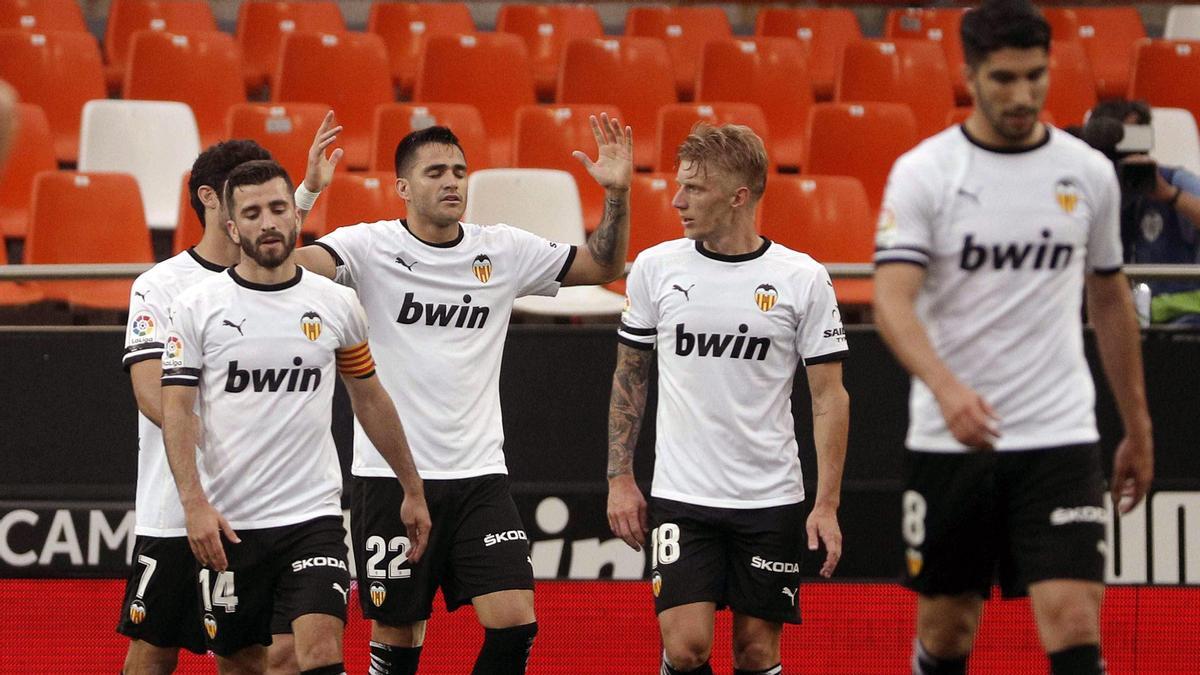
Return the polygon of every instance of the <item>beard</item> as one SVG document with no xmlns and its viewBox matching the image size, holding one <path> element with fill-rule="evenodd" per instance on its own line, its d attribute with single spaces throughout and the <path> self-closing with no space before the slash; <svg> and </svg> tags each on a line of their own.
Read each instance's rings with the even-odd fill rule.
<svg viewBox="0 0 1200 675">
<path fill-rule="evenodd" d="M 294 249 L 297 239 L 297 230 L 288 233 L 268 234 L 261 235 L 252 243 L 245 238 L 241 238 L 240 245 L 243 252 L 260 266 L 267 269 L 273 269 L 278 267 L 286 261 Z M 268 252 L 262 247 L 264 239 L 273 239 L 278 236 L 283 238 L 283 250 L 278 253 Z"/>
</svg>

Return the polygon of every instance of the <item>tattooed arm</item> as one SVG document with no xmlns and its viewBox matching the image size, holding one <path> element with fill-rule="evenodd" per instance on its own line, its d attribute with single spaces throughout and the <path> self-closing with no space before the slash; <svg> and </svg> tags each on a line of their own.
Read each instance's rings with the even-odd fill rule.
<svg viewBox="0 0 1200 675">
<path fill-rule="evenodd" d="M 593 132 L 597 142 L 598 157 L 595 162 L 578 150 L 573 155 L 582 162 L 589 173 L 606 191 L 605 209 L 600 223 L 583 248 L 578 253 L 563 280 L 563 285 L 583 285 L 608 283 L 622 276 L 624 272 L 629 238 L 629 191 L 632 178 L 632 130 L 628 127 L 622 129 L 618 121 L 602 114 L 599 119 L 591 118 Z"/>
<path fill-rule="evenodd" d="M 622 344 L 618 348 L 618 361 L 614 376 L 610 401 L 608 466 L 607 473 L 609 484 L 607 515 L 612 532 L 634 549 L 640 551 L 648 528 L 646 502 L 636 483 L 633 471 L 633 456 L 638 439 L 646 402 L 649 370 L 654 354 L 652 350 L 635 348 Z"/>
</svg>

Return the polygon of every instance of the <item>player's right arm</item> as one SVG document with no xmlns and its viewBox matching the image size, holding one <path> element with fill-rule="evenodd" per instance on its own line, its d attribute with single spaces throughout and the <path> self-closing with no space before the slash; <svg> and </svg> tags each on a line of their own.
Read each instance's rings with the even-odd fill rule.
<svg viewBox="0 0 1200 675">
<path fill-rule="evenodd" d="M 162 369 L 160 360 L 149 359 L 132 364 L 130 368 L 130 376 L 136 403 L 140 412 L 155 425 L 161 428 L 163 424 L 163 416 L 161 394 L 161 379 Z"/>
<path fill-rule="evenodd" d="M 611 531 L 634 549 L 640 551 L 648 530 L 647 507 L 645 499 L 637 485 L 633 470 L 633 458 L 640 431 L 646 403 L 650 366 L 654 356 L 654 351 L 618 344 L 617 368 L 614 373 L 610 402 L 608 430 L 609 442 L 607 475 L 609 486 L 607 513 Z"/>
<path fill-rule="evenodd" d="M 321 246 L 309 245 L 297 249 L 294 253 L 294 259 L 296 263 L 310 271 L 330 279 L 335 279 L 337 268 L 336 262 L 330 252 Z"/>
</svg>

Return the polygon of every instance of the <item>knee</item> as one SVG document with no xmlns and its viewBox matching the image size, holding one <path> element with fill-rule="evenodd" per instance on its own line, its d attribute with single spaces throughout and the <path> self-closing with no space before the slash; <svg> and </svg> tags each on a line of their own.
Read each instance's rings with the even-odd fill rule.
<svg viewBox="0 0 1200 675">
<path fill-rule="evenodd" d="M 735 638 L 733 648 L 735 668 L 745 670 L 762 670 L 778 664 L 781 660 L 778 646 L 769 640 L 739 640 Z"/>
<path fill-rule="evenodd" d="M 295 649 L 289 645 L 285 648 L 282 647 L 278 648 L 273 645 L 268 652 L 268 656 L 267 675 L 280 675 L 299 672 L 299 667 L 296 657 Z"/>
<path fill-rule="evenodd" d="M 1051 637 L 1050 642 L 1062 645 L 1088 644 L 1098 642 L 1099 636 L 1098 616 L 1091 604 L 1085 601 L 1068 599 L 1052 603 L 1045 607 L 1042 613 L 1045 625 L 1043 629 Z"/>
<path fill-rule="evenodd" d="M 968 654 L 971 650 L 978 625 L 978 618 L 971 613 L 949 612 L 934 616 L 926 617 L 919 627 L 918 636 L 926 651 L 933 656 L 941 658 L 955 658 Z"/>
<path fill-rule="evenodd" d="M 709 660 L 711 653 L 711 644 L 699 639 L 680 639 L 664 645 L 666 659 L 673 669 L 683 671 L 690 671 L 701 667 Z"/>
<path fill-rule="evenodd" d="M 343 658 L 338 640 L 331 636 L 323 639 L 309 641 L 305 644 L 297 643 L 295 651 L 298 665 L 301 669 L 309 669 L 341 662 Z"/>
</svg>

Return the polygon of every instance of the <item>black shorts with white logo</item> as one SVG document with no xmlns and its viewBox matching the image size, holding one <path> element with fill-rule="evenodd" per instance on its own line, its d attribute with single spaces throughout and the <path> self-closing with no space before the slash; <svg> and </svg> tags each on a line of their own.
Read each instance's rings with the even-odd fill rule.
<svg viewBox="0 0 1200 675">
<path fill-rule="evenodd" d="M 800 623 L 799 590 L 805 529 L 802 503 L 757 509 L 735 509 L 701 506 L 653 497 L 650 502 L 651 536 L 651 583 L 657 613 L 682 605 L 699 602 L 715 602 L 718 609 L 728 606 L 736 613 L 782 623 Z"/>
<path fill-rule="evenodd" d="M 234 544 L 222 539 L 229 566 L 224 573 L 201 567 L 198 582 L 203 626 L 209 648 L 218 655 L 229 656 L 248 646 L 271 644 L 273 633 L 291 633 L 291 621 L 306 614 L 327 614 L 345 621 L 350 584 L 344 528 L 341 517 L 327 516 L 288 526 L 238 531 L 242 543 Z"/>
<path fill-rule="evenodd" d="M 1027 451 L 955 453 L 907 452 L 907 484 L 902 499 L 902 525 L 906 562 L 906 586 L 924 595 L 958 595 L 971 592 L 989 598 L 993 583 L 998 581 L 1004 597 L 1025 597 L 1030 583 L 1053 579 L 1070 579 L 1103 582 L 1105 562 L 1105 484 L 1095 443 Z"/>
<path fill-rule="evenodd" d="M 190 548 L 187 537 L 163 537 L 137 536 L 133 556 L 133 566 L 127 582 L 121 617 L 116 631 L 124 635 L 163 648 L 183 648 L 196 653 L 205 653 L 204 634 L 197 609 L 196 576 L 198 567 Z"/>
<path fill-rule="evenodd" d="M 533 590 L 533 577 L 528 539 L 509 488 L 508 476 L 500 474 L 458 479 L 424 481 L 425 495 L 432 522 L 427 549 L 416 566 L 406 560 L 410 544 L 399 514 L 404 492 L 395 478 L 355 477 L 351 524 L 362 610 L 366 617 L 394 627 L 429 618 L 436 590 L 441 587 L 449 611 L 469 603 L 477 596 L 505 590 Z"/>
</svg>

